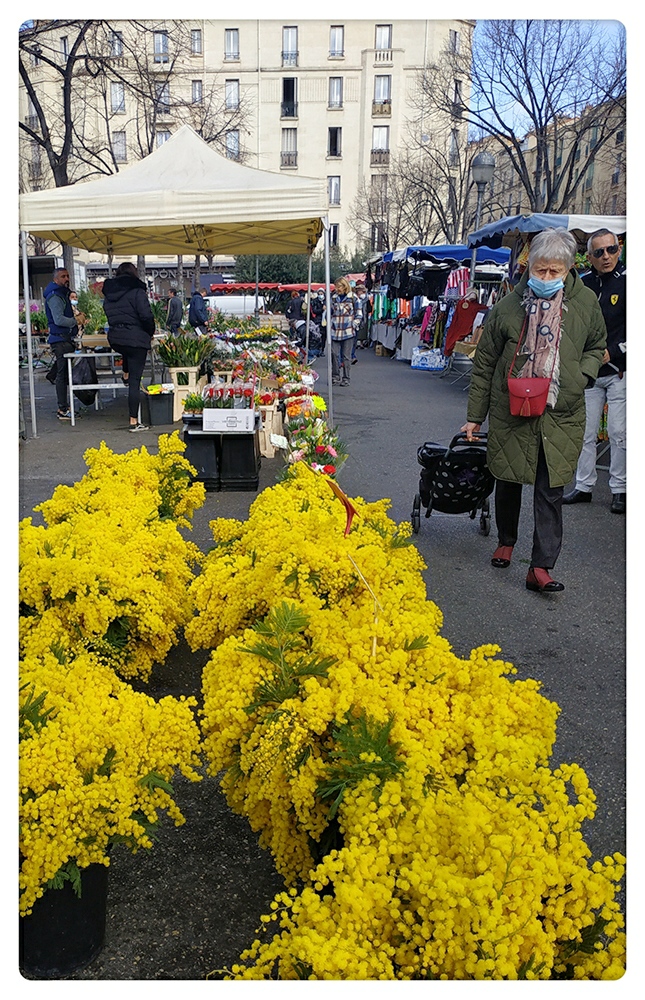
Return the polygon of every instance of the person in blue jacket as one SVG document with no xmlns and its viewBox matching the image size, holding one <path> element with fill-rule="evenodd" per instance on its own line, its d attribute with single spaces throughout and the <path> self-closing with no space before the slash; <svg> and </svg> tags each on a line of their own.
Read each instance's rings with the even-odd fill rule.
<svg viewBox="0 0 645 1000">
<path fill-rule="evenodd" d="M 68 401 L 68 366 L 63 354 L 74 352 L 79 323 L 85 323 L 85 316 L 79 313 L 75 317 L 70 298 L 70 277 L 66 268 L 59 268 L 54 271 L 52 281 L 45 287 L 44 294 L 45 312 L 48 320 L 49 332 L 48 342 L 55 359 L 54 365 L 48 377 L 55 385 L 57 397 L 57 417 L 62 420 L 71 420 Z"/>
<path fill-rule="evenodd" d="M 208 328 L 208 312 L 206 298 L 207 293 L 205 288 L 200 290 L 195 289 L 191 298 L 189 306 L 188 322 L 194 329 L 198 335 L 206 335 Z"/>
</svg>

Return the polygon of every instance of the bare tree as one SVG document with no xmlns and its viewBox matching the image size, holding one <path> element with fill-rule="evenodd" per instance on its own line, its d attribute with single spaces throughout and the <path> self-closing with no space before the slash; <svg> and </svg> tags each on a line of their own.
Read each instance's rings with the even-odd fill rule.
<svg viewBox="0 0 645 1000">
<path fill-rule="evenodd" d="M 469 53 L 445 51 L 438 62 L 424 69 L 419 81 L 416 118 L 434 113 L 442 128 L 450 128 L 450 119 L 491 140 L 507 157 L 523 188 L 531 211 L 564 212 L 572 202 L 590 164 L 620 128 L 625 116 L 625 46 L 624 31 L 612 38 L 606 35 L 603 22 L 566 20 L 501 20 L 479 22 L 475 31 L 471 62 Z"/>
</svg>

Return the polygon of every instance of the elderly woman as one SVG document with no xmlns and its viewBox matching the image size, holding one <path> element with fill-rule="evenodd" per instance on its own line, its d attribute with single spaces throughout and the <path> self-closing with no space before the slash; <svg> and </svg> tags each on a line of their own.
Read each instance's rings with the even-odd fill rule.
<svg viewBox="0 0 645 1000">
<path fill-rule="evenodd" d="M 606 345 L 606 327 L 595 294 L 585 287 L 574 268 L 576 238 L 562 228 L 541 231 L 531 242 L 527 268 L 513 292 L 501 299 L 488 314 L 473 365 L 464 433 L 472 441 L 489 415 L 488 466 L 496 480 L 495 505 L 498 546 L 491 560 L 495 568 L 508 568 L 517 538 L 523 483 L 533 484 L 534 527 L 532 553 L 526 583 L 528 590 L 550 593 L 564 590 L 563 584 L 550 577 L 562 545 L 562 489 L 574 477 L 585 428 L 585 390 L 596 379 Z M 517 402 L 517 393 L 520 388 L 527 398 Z M 535 388 L 542 392 L 542 402 L 533 394 Z M 526 380 L 513 385 L 515 378 Z"/>
<path fill-rule="evenodd" d="M 346 278 L 342 277 L 335 282 L 335 290 L 331 298 L 331 323 L 330 334 L 332 354 L 332 384 L 344 386 L 349 385 L 349 369 L 351 362 L 351 352 L 362 318 L 362 310 L 359 298 L 352 290 L 349 282 Z"/>
</svg>

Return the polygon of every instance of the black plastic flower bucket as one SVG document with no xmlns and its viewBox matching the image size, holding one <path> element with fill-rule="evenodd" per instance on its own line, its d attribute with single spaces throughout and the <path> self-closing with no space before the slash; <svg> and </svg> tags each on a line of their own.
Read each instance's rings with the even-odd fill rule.
<svg viewBox="0 0 645 1000">
<path fill-rule="evenodd" d="M 81 897 L 76 895 L 70 882 L 65 882 L 61 889 L 48 889 L 35 903 L 31 914 L 20 918 L 19 943 L 19 963 L 21 972 L 31 976 L 46 978 L 60 978 L 89 964 L 99 953 L 103 947 L 105 931 L 108 883 L 108 868 L 100 864 L 93 864 L 81 870 Z"/>
</svg>

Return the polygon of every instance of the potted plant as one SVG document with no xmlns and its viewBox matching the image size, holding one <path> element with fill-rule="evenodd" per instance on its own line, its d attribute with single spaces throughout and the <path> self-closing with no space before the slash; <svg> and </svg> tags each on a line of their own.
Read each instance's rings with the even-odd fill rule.
<svg viewBox="0 0 645 1000">
<path fill-rule="evenodd" d="M 201 422 L 202 413 L 204 406 L 204 400 L 200 393 L 194 392 L 190 392 L 183 400 L 183 411 L 182 419 L 184 423 L 197 423 Z"/>
</svg>

